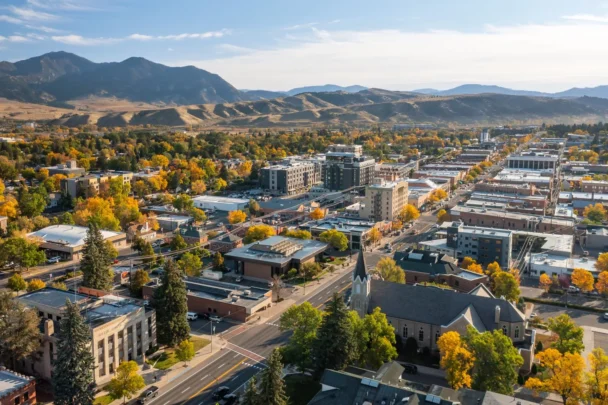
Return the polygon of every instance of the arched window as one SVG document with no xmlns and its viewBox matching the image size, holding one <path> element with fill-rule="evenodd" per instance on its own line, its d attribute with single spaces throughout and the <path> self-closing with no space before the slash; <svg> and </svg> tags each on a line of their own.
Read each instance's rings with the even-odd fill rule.
<svg viewBox="0 0 608 405">
<path fill-rule="evenodd" d="M 358 284 L 356 284 L 355 289 L 355 294 L 360 294 L 360 285 Z"/>
<path fill-rule="evenodd" d="M 403 328 L 403 337 L 406 338 L 408 337 L 408 329 L 407 325 L 404 325 Z"/>
<path fill-rule="evenodd" d="M 421 327 L 419 331 L 419 341 L 423 341 L 424 339 L 424 331 L 422 327 Z"/>
<path fill-rule="evenodd" d="M 514 338 L 519 338 L 519 332 L 520 334 L 519 326 L 516 326 L 514 332 Z"/>
<path fill-rule="evenodd" d="M 503 325 L 502 328 L 503 334 L 506 336 L 508 336 L 508 333 L 506 325 Z"/>
<path fill-rule="evenodd" d="M 436 331 L 435 338 L 435 342 L 437 342 L 440 336 L 440 332 L 438 331 Z"/>
</svg>

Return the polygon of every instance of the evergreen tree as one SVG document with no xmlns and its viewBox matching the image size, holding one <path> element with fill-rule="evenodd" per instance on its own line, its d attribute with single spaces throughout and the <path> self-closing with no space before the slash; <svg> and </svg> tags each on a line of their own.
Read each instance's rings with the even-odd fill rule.
<svg viewBox="0 0 608 405">
<path fill-rule="evenodd" d="M 357 352 L 356 343 L 353 328 L 349 318 L 348 311 L 341 296 L 335 293 L 327 308 L 326 313 L 317 332 L 317 336 L 312 349 L 313 364 L 315 364 L 318 375 L 324 370 L 328 368 L 339 370 L 343 369 L 354 360 Z"/>
<path fill-rule="evenodd" d="M 241 405 L 260 405 L 259 398 L 259 394 L 257 388 L 257 381 L 254 375 L 249 382 L 246 388 L 241 401 Z"/>
<path fill-rule="evenodd" d="M 187 292 L 185 284 L 182 278 L 182 273 L 173 261 L 169 260 L 165 264 L 160 286 L 156 290 L 154 296 L 154 305 L 156 309 L 157 323 L 157 337 L 159 342 L 172 347 L 189 338 L 190 328 L 186 318 L 187 312 Z"/>
<path fill-rule="evenodd" d="M 267 366 L 262 372 L 259 399 L 259 404 L 270 405 L 287 405 L 288 401 L 285 391 L 284 382 L 282 378 L 282 372 L 283 366 L 281 359 L 280 351 L 278 348 L 273 350 L 273 351 L 268 359 Z"/>
<path fill-rule="evenodd" d="M 101 290 L 108 291 L 112 288 L 113 280 L 113 275 L 110 268 L 112 262 L 111 255 L 100 231 L 98 225 L 92 221 L 89 224 L 83 252 L 83 256 L 81 262 L 81 269 L 83 273 L 83 286 Z"/>
<path fill-rule="evenodd" d="M 58 355 L 54 365 L 53 379 L 54 401 L 55 405 L 92 405 L 94 400 L 95 386 L 93 373 L 94 369 L 94 359 L 90 348 L 91 334 L 83 318 L 80 314 L 80 310 L 77 304 L 73 304 L 67 299 L 65 313 L 61 322 L 57 347 Z"/>
</svg>

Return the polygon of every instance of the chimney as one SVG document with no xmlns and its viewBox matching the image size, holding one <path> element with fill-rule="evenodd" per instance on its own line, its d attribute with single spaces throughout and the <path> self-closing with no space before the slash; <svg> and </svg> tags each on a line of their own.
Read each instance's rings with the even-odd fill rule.
<svg viewBox="0 0 608 405">
<path fill-rule="evenodd" d="M 46 319 L 44 323 L 44 332 L 45 336 L 50 336 L 54 335 L 54 324 L 52 320 L 50 319 Z"/>
<path fill-rule="evenodd" d="M 497 325 L 500 321 L 500 316 L 501 310 L 500 306 L 497 305 L 495 308 L 495 322 Z"/>
</svg>

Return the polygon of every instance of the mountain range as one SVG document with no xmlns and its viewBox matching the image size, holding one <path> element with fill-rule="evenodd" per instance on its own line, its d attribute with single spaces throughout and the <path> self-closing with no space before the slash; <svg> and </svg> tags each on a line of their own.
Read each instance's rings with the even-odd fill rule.
<svg viewBox="0 0 608 405">
<path fill-rule="evenodd" d="M 483 94 L 488 93 L 495 94 L 514 95 L 538 97 L 565 98 L 589 96 L 590 97 L 608 98 L 608 86 L 604 85 L 590 88 L 573 88 L 560 92 L 552 93 L 540 92 L 536 91 L 518 90 L 492 85 L 466 84 L 450 89 L 444 90 L 440 90 L 428 88 L 414 90 L 414 92 L 422 94 L 442 96 L 457 95 L 462 95 Z"/>
</svg>

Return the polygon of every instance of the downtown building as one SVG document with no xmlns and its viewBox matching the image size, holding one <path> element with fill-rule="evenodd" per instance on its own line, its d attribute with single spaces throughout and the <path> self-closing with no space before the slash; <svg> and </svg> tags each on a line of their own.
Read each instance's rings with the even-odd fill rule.
<svg viewBox="0 0 608 405">
<path fill-rule="evenodd" d="M 327 154 L 323 172 L 323 181 L 326 189 L 333 191 L 348 189 L 357 186 L 364 186 L 372 183 L 375 176 L 375 159 L 362 155 L 362 149 L 361 145 L 331 145 Z"/>
<path fill-rule="evenodd" d="M 361 207 L 360 214 L 362 218 L 377 222 L 382 221 L 392 221 L 396 219 L 402 209 L 408 202 L 408 182 L 404 180 L 388 182 L 378 178 L 376 183 L 366 186 L 364 199 Z"/>
<path fill-rule="evenodd" d="M 307 192 L 312 186 L 320 181 L 320 174 L 317 169 L 317 167 L 314 163 L 296 162 L 289 163 L 265 167 L 260 170 L 260 184 L 261 188 L 273 194 L 288 195 L 294 195 Z"/>
</svg>

